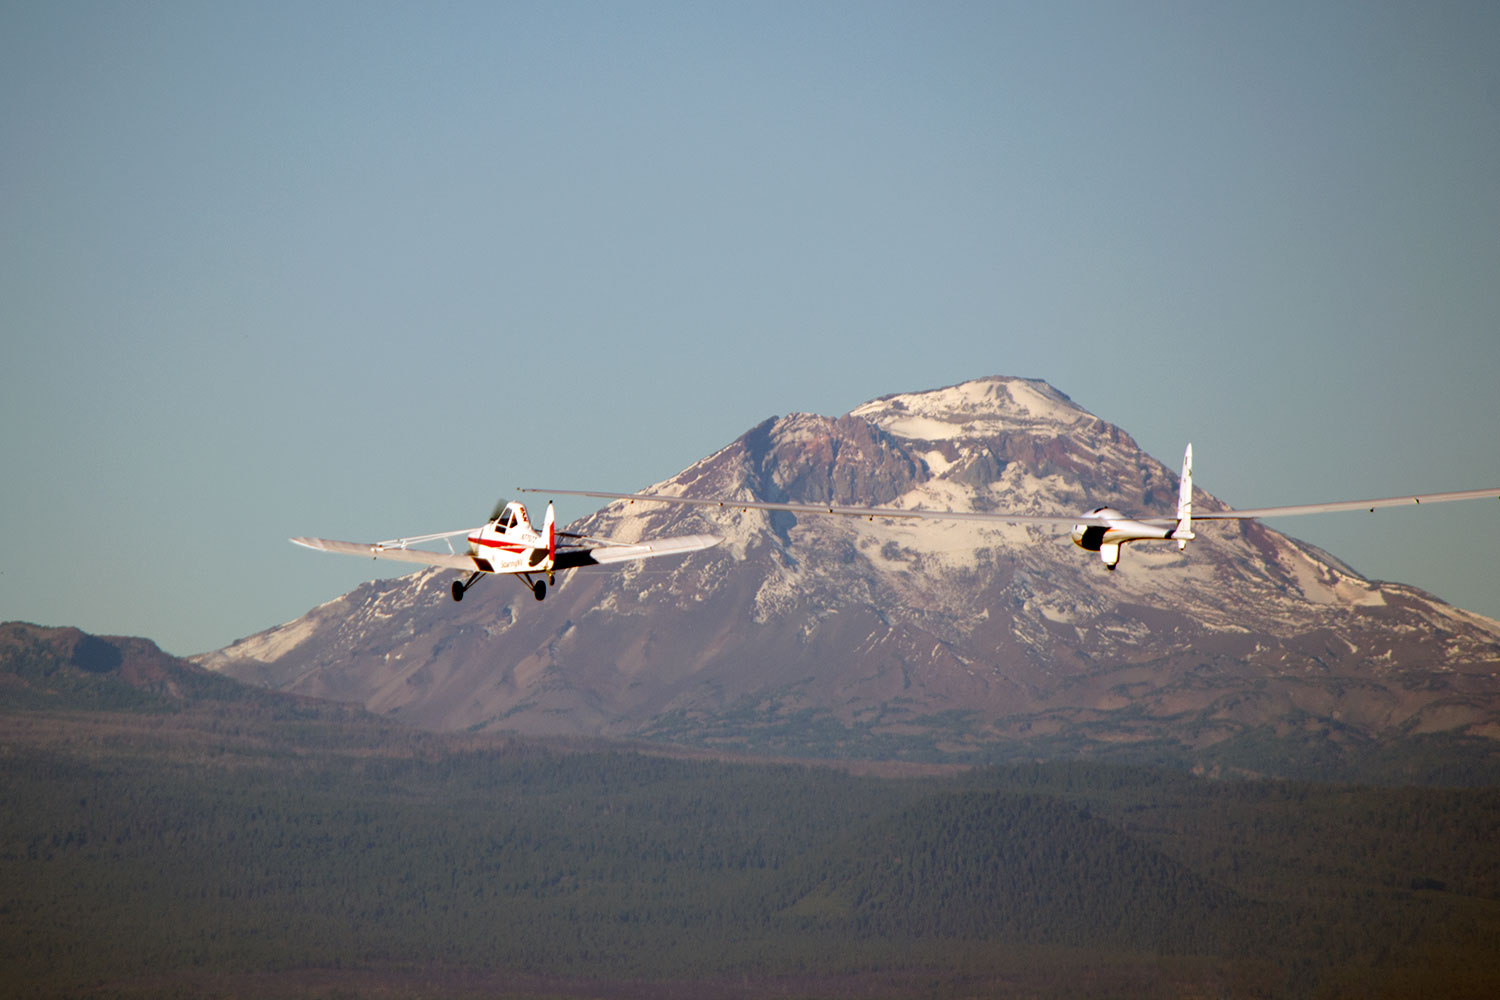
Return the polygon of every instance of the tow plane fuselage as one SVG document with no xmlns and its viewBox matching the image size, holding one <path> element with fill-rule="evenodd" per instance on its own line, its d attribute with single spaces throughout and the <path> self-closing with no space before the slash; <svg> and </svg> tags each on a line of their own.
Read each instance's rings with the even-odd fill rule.
<svg viewBox="0 0 1500 1000">
<path fill-rule="evenodd" d="M 550 580 L 556 564 L 556 533 L 553 507 L 549 503 L 543 527 L 539 529 L 532 525 L 526 506 L 518 502 L 510 502 L 500 515 L 468 534 L 469 553 L 478 567 L 486 572 L 501 573 L 546 573 Z"/>
</svg>

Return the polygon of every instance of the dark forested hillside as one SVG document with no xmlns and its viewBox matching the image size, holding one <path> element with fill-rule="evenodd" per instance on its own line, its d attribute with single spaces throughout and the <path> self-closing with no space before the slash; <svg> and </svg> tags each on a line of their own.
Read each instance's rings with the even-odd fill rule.
<svg viewBox="0 0 1500 1000">
<path fill-rule="evenodd" d="M 0 963 L 10 995 L 427 996 L 900 996 L 948 992 L 971 996 L 1240 996 L 1412 994 L 1494 996 L 1500 977 L 1493 941 L 1500 939 L 1500 792 L 1211 781 L 1176 773 L 1079 764 L 1030 765 L 917 779 L 856 777 L 829 768 L 680 759 L 625 750 L 419 733 L 339 709 L 213 703 L 163 713 L 11 710 L 0 714 Z"/>
<path fill-rule="evenodd" d="M 960 791 L 950 789 L 873 823 L 837 844 L 823 859 L 817 887 L 795 909 L 840 915 L 856 935 L 880 937 L 994 939 L 1175 954 L 1220 953 L 1235 935 L 1242 939 L 1265 909 L 1126 834 L 1113 824 L 1053 797 L 1007 791 Z"/>
<path fill-rule="evenodd" d="M 166 711 L 199 700 L 238 701 L 267 701 L 264 693 L 167 654 L 149 640 L 135 637 L 108 637 L 92 635 L 73 628 L 49 628 L 21 622 L 0 622 L 0 711 L 15 709 L 57 709 Z M 296 699 L 281 699 L 287 705 Z"/>
</svg>

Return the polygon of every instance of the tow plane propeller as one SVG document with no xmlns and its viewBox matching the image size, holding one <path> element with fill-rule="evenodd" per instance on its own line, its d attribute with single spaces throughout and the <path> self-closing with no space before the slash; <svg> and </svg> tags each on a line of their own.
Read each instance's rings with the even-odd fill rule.
<svg viewBox="0 0 1500 1000">
<path fill-rule="evenodd" d="M 290 541 L 311 549 L 450 568 L 465 572 L 467 576 L 452 582 L 451 595 L 458 602 L 475 582 L 487 574 L 513 575 L 541 601 L 558 571 L 694 552 L 719 544 L 720 537 L 709 534 L 684 535 L 637 543 L 624 543 L 557 530 L 553 504 L 549 501 L 541 527 L 534 526 L 524 503 L 513 501 L 496 507 L 489 520 L 478 528 L 434 533 L 371 543 L 349 542 L 298 536 Z M 448 553 L 412 547 L 441 540 L 448 546 Z M 454 552 L 450 538 L 466 536 L 468 553 Z"/>
<path fill-rule="evenodd" d="M 1069 528 L 1072 541 L 1085 550 L 1098 552 L 1107 569 L 1114 570 L 1119 563 L 1122 546 L 1131 541 L 1162 540 L 1176 541 L 1180 551 L 1196 536 L 1192 528 L 1195 521 L 1242 520 L 1395 507 L 1484 498 L 1500 498 L 1500 487 L 1444 493 L 1415 494 L 1370 500 L 1355 500 L 1237 510 L 1194 511 L 1192 503 L 1192 444 L 1185 449 L 1176 515 L 1132 518 L 1106 505 L 1083 515 L 1041 515 L 970 511 L 960 512 L 913 508 L 847 506 L 595 491 L 520 489 L 523 493 L 539 492 L 620 500 L 710 506 L 747 510 L 777 510 L 795 513 L 900 519 L 965 520 Z"/>
</svg>

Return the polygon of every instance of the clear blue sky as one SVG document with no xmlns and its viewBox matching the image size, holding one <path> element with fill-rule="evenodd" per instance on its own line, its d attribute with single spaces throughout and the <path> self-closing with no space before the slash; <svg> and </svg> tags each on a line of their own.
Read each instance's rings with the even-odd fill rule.
<svg viewBox="0 0 1500 1000">
<path fill-rule="evenodd" d="M 631 489 L 669 476 L 774 413 L 843 413 L 868 398 L 1000 373 L 1044 378 L 1174 467 L 1185 441 L 1194 441 L 1199 484 L 1234 505 L 1249 506 L 1500 485 L 1500 7 L 1490 3 L 170 3 L 3 3 L 0 12 L 0 526 L 0 616 L 152 637 L 173 653 L 203 652 L 296 616 L 375 574 L 375 564 L 312 554 L 286 543 L 293 533 L 364 539 L 472 526 L 515 484 Z M 1464 607 L 1500 617 L 1500 502 L 1280 522 L 1371 576 L 1414 583 Z"/>
</svg>

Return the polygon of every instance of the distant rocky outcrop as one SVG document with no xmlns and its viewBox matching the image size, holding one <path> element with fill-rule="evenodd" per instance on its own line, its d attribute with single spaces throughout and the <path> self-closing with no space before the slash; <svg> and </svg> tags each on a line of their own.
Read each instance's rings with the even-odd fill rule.
<svg viewBox="0 0 1500 1000">
<path fill-rule="evenodd" d="M 167 706 L 202 698 L 231 699 L 257 695 L 239 683 L 166 653 L 148 638 L 95 636 L 71 627 L 52 628 L 21 622 L 0 623 L 0 707 L 28 707 L 91 708 Z"/>
</svg>

